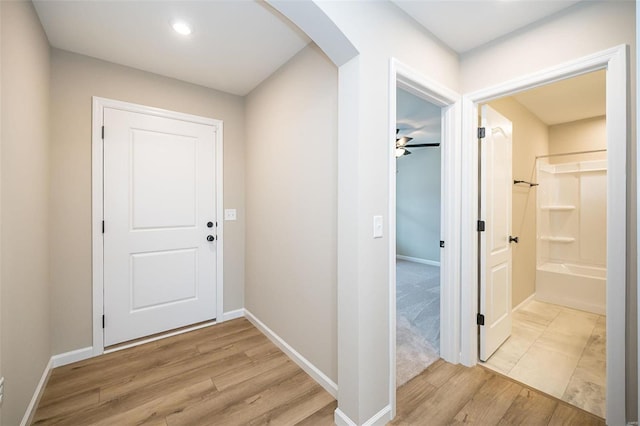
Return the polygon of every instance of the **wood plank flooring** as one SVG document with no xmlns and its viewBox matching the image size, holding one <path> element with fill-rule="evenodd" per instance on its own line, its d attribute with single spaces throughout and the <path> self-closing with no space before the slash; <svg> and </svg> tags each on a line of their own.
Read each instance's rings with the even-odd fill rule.
<svg viewBox="0 0 640 426">
<path fill-rule="evenodd" d="M 266 424 L 315 426 L 332 425 L 336 401 L 244 318 L 221 324 L 53 369 L 33 419 L 33 425 L 262 425 Z M 467 368 L 440 360 L 398 390 L 397 416 L 392 425 L 445 425 L 452 424 L 497 425 L 527 424 L 536 425 L 604 425 L 603 420 L 553 398 L 532 390 L 481 367 Z"/>
<path fill-rule="evenodd" d="M 33 419 L 33 425 L 199 425 L 306 424 L 310 425 L 333 424 L 333 415 L 336 405 L 335 399 L 305 373 L 246 319 L 239 319 L 54 369 L 47 384 Z"/>
<path fill-rule="evenodd" d="M 553 425 L 605 425 L 604 420 L 565 402 L 522 385 L 506 377 L 480 366 L 469 368 L 459 365 L 453 365 L 439 359 L 419 375 L 397 390 L 397 414 L 391 425 Z"/>
</svg>

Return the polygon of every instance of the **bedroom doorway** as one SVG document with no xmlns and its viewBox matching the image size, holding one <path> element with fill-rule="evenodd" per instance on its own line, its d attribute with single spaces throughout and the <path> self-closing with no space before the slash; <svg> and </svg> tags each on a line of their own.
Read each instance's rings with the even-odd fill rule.
<svg viewBox="0 0 640 426">
<path fill-rule="evenodd" d="M 439 183 L 429 183 L 438 194 L 461 193 L 461 98 L 459 94 L 429 79 L 396 59 L 390 60 L 388 149 L 389 233 L 388 243 L 389 293 L 389 394 L 392 418 L 396 411 L 397 373 L 397 343 L 396 266 L 400 259 L 396 258 L 397 244 L 396 234 L 397 228 L 397 165 L 402 161 L 421 156 L 419 150 L 439 150 L 438 155 L 430 159 L 439 166 Z M 439 327 L 435 326 L 435 335 L 439 332 L 438 357 L 455 364 L 460 362 L 460 255 L 461 203 L 460 198 L 436 196 L 437 210 L 440 214 L 439 224 L 435 226 L 439 234 L 429 238 L 439 254 L 440 266 L 414 262 L 414 266 L 432 266 L 438 269 L 439 277 L 428 277 L 426 273 L 418 275 L 434 283 L 431 291 L 439 293 L 438 310 Z M 425 131 L 428 126 L 399 121 L 396 113 L 398 106 L 397 97 L 415 96 L 437 114 L 432 120 L 439 128 L 439 140 L 401 139 L 405 137 L 421 137 L 420 131 Z M 413 136 L 405 134 L 409 131 L 416 132 Z M 403 256 L 414 257 L 401 252 Z M 412 154 L 404 154 L 406 149 Z"/>
<path fill-rule="evenodd" d="M 441 108 L 398 87 L 396 93 L 396 331 L 396 378 L 398 388 L 421 372 L 440 357 L 440 281 L 441 199 Z"/>
</svg>

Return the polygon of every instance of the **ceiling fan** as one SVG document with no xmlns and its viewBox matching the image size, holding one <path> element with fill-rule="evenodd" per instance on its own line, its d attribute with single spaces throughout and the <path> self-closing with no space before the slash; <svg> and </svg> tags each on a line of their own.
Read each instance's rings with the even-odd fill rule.
<svg viewBox="0 0 640 426">
<path fill-rule="evenodd" d="M 430 147 L 436 147 L 440 146 L 440 143 L 434 143 L 408 144 L 413 138 L 406 136 L 401 137 L 397 137 L 400 129 L 396 129 L 396 142 L 395 155 L 397 159 L 402 156 L 412 154 L 407 148 Z"/>
</svg>

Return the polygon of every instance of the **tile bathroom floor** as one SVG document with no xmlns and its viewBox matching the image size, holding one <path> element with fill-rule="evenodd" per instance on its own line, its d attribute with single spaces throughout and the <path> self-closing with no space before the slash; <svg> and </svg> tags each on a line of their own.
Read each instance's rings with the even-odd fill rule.
<svg viewBox="0 0 640 426">
<path fill-rule="evenodd" d="M 552 304 L 532 300 L 513 313 L 512 335 L 483 365 L 527 385 L 568 402 L 578 407 L 604 418 L 605 414 L 606 378 L 606 316 L 586 312 Z"/>
</svg>

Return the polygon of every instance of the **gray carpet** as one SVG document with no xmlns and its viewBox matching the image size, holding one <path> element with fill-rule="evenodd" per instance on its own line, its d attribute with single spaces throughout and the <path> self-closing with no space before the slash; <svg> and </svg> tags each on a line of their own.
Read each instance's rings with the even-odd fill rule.
<svg viewBox="0 0 640 426">
<path fill-rule="evenodd" d="M 440 267 L 401 260 L 397 260 L 396 281 L 397 336 L 396 341 L 396 384 L 400 386 L 418 374 L 439 358 L 440 334 Z"/>
</svg>

